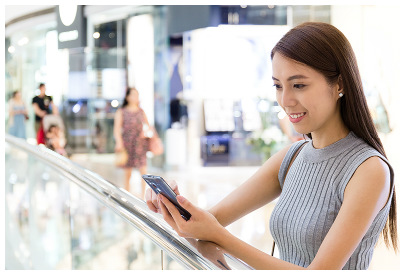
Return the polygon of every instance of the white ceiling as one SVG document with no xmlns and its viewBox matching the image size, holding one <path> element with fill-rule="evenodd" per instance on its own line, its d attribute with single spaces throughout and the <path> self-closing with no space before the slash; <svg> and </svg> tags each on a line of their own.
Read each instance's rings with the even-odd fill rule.
<svg viewBox="0 0 400 275">
<path fill-rule="evenodd" d="M 5 23 L 6 25 L 9 21 L 19 17 L 25 15 L 42 10 L 44 10 L 55 6 L 53 5 L 5 5 Z M 9 2 L 11 1 L 6 1 Z"/>
</svg>

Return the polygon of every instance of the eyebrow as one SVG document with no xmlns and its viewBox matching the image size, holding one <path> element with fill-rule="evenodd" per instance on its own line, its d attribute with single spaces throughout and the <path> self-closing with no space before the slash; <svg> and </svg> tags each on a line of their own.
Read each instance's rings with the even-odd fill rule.
<svg viewBox="0 0 400 275">
<path fill-rule="evenodd" d="M 305 79 L 309 78 L 303 75 L 295 75 L 291 76 L 286 80 L 289 81 L 297 79 Z M 280 80 L 272 76 L 273 81 L 274 80 L 278 81 Z"/>
</svg>

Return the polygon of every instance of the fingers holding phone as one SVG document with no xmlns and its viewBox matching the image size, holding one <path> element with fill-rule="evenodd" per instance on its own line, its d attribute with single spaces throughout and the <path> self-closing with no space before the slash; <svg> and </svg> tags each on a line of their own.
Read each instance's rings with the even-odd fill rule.
<svg viewBox="0 0 400 275">
<path fill-rule="evenodd" d="M 148 175 L 142 175 L 143 178 L 149 186 L 150 188 L 147 189 L 145 193 L 145 199 L 146 203 L 150 210 L 156 213 L 160 213 L 161 214 L 160 206 L 158 202 L 156 190 L 153 188 L 160 188 L 160 190 L 167 190 L 162 188 L 160 184 L 165 182 L 169 187 L 176 195 L 180 194 L 178 187 L 178 186 L 175 180 L 165 180 L 160 177 L 156 176 Z"/>
<path fill-rule="evenodd" d="M 191 215 L 190 219 L 186 220 L 181 217 L 181 213 L 169 199 L 162 195 L 158 195 L 160 199 L 159 203 L 164 220 L 182 237 L 209 241 L 217 243 L 219 236 L 222 236 L 223 227 L 212 214 L 194 205 L 187 199 L 181 196 L 177 196 L 177 200 L 180 206 L 188 211 Z"/>
<path fill-rule="evenodd" d="M 162 214 L 165 221 L 182 237 L 214 241 L 218 239 L 218 237 L 224 228 L 222 226 L 212 214 L 202 209 L 197 207 L 178 193 L 176 182 L 171 181 L 172 189 L 171 187 L 162 177 L 153 175 L 142 175 L 142 177 L 154 192 L 147 190 L 146 195 L 146 202 L 151 210 Z M 176 194 L 172 188 L 176 189 Z"/>
<path fill-rule="evenodd" d="M 189 232 L 185 232 L 188 230 L 185 230 L 184 226 L 187 221 L 187 220 L 181 218 L 184 218 L 177 208 L 176 207 L 171 201 L 161 194 L 159 195 L 158 196 L 158 204 L 160 205 L 161 213 L 162 214 L 165 221 L 177 232 L 179 236 L 188 238 L 192 237 Z"/>
<path fill-rule="evenodd" d="M 150 210 L 156 213 L 161 213 L 156 193 L 150 188 L 147 188 L 145 194 L 145 200 L 147 205 Z"/>
</svg>

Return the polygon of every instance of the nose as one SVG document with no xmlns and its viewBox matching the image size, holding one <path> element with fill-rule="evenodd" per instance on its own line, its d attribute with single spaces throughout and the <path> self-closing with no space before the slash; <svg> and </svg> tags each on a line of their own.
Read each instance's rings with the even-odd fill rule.
<svg viewBox="0 0 400 275">
<path fill-rule="evenodd" d="M 288 89 L 284 89 L 284 87 L 279 95 L 280 99 L 280 103 L 282 107 L 292 107 L 296 105 L 297 103 L 297 101 L 293 92 Z"/>
</svg>

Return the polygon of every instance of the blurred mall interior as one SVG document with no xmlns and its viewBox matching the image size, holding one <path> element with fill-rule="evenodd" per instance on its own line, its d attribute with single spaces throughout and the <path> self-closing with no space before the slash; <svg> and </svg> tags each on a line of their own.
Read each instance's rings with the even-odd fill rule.
<svg viewBox="0 0 400 275">
<path fill-rule="evenodd" d="M 19 91 L 27 108 L 26 139 L 22 140 L 7 135 L 5 142 L 5 269 L 16 269 L 250 269 L 247 265 L 225 253 L 222 261 L 214 258 L 189 241 L 178 237 L 159 216 L 150 212 L 139 196 L 141 176 L 135 170 L 131 182 L 131 190 L 123 190 L 124 170 L 115 166 L 113 127 L 115 112 L 121 107 L 127 87 L 137 87 L 141 106 L 163 142 L 164 152 L 160 155 L 147 154 L 148 172 L 178 181 L 181 192 L 200 207 L 209 208 L 252 175 L 269 156 L 298 138 L 293 129 L 285 130 L 285 117 L 276 101 L 271 79 L 270 51 L 277 41 L 292 27 L 307 21 L 327 22 L 339 28 L 350 41 L 356 54 L 367 99 L 375 124 L 395 172 L 400 174 L 400 123 L 395 118 L 400 107 L 400 95 L 397 81 L 400 74 L 400 49 L 398 6 L 348 5 L 210 5 L 199 6 L 107 5 L 66 6 L 38 5 L 6 5 L 5 10 L 5 133 L 9 132 L 9 101 L 14 91 Z M 32 97 L 39 95 L 39 83 L 46 83 L 46 94 L 52 97 L 62 119 L 68 159 L 37 145 Z M 274 201 L 227 227 L 237 237 L 270 254 L 273 240 L 269 232 L 269 216 L 274 206 Z M 369 270 L 400 269 L 400 256 L 387 249 L 381 239 L 377 245 Z"/>
</svg>

